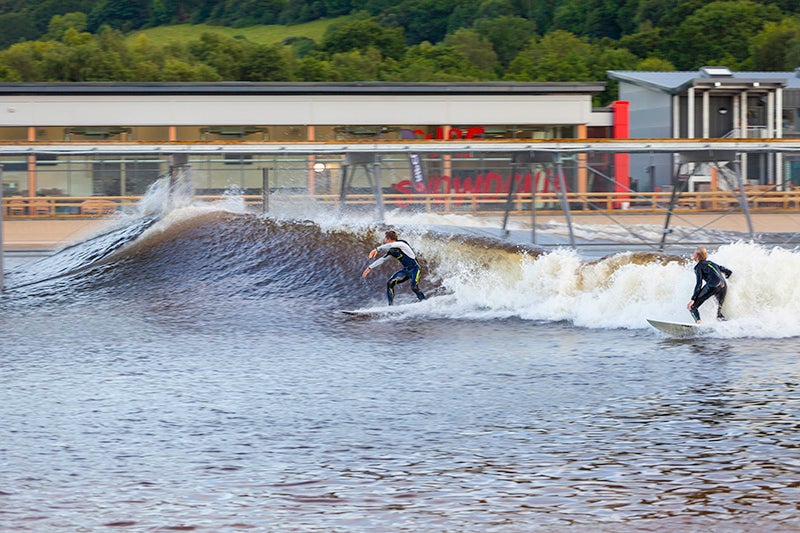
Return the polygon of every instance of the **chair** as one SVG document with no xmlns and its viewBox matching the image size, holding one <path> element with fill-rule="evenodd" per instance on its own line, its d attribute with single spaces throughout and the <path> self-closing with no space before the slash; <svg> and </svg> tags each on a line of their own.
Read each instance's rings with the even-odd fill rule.
<svg viewBox="0 0 800 533">
<path fill-rule="evenodd" d="M 31 215 L 38 216 L 49 216 L 53 214 L 53 205 L 51 201 L 42 199 L 36 199 L 30 201 L 29 207 Z"/>
<path fill-rule="evenodd" d="M 27 204 L 25 200 L 19 199 L 10 199 L 8 202 L 7 212 L 9 216 L 23 216 L 27 214 Z"/>
<path fill-rule="evenodd" d="M 82 215 L 96 216 L 116 214 L 118 205 L 114 202 L 106 200 L 86 200 L 81 204 L 80 211 Z"/>
</svg>

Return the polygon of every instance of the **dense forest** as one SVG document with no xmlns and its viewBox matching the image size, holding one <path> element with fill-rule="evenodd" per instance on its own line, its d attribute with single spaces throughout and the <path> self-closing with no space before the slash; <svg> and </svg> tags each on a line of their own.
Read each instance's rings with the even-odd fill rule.
<svg viewBox="0 0 800 533">
<path fill-rule="evenodd" d="M 645 70 L 695 70 L 704 65 L 724 65 L 736 70 L 792 70 L 800 66 L 800 2 L 793 0 L 384 0 L 0 0 L 0 81 L 419 81 L 602 81 L 608 69 Z M 142 35 L 132 41 L 126 37 L 136 30 L 174 24 L 206 24 L 239 28 L 257 25 L 295 25 L 321 19 L 332 20 L 322 38 L 294 37 L 275 44 L 261 44 L 212 32 L 199 32 L 193 40 L 155 44 Z"/>
</svg>

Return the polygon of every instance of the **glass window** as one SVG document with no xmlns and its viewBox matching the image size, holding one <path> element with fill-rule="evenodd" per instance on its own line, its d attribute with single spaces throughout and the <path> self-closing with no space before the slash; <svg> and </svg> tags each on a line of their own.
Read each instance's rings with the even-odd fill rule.
<svg viewBox="0 0 800 533">
<path fill-rule="evenodd" d="M 128 140 L 137 141 L 149 141 L 154 142 L 169 141 L 169 126 L 138 126 L 136 127 L 132 127 Z"/>
<path fill-rule="evenodd" d="M 178 126 L 176 129 L 176 137 L 177 141 L 197 141 L 201 140 L 201 132 L 202 128 L 198 128 L 197 126 Z"/>
<path fill-rule="evenodd" d="M 782 112 L 782 125 L 784 133 L 794 134 L 798 133 L 798 123 L 800 123 L 800 109 L 784 109 Z"/>
<path fill-rule="evenodd" d="M 5 141 L 26 141 L 28 133 L 28 127 L 0 127 L 0 140 Z"/>
<path fill-rule="evenodd" d="M 266 141 L 271 140 L 270 126 L 218 126 L 207 126 L 200 129 L 200 140 L 213 141 Z"/>
<path fill-rule="evenodd" d="M 315 134 L 314 136 L 316 141 L 333 141 L 338 139 L 336 129 L 336 127 L 332 126 L 315 126 Z"/>
<path fill-rule="evenodd" d="M 28 165 L 26 159 L 14 158 L 1 158 L 0 163 L 3 167 L 2 176 L 3 192 L 5 196 L 27 195 L 28 182 L 27 171 Z"/>
<path fill-rule="evenodd" d="M 307 130 L 306 126 L 301 126 L 276 126 L 273 128 L 274 138 L 270 140 L 281 142 L 290 141 L 304 141 L 308 140 Z"/>
<path fill-rule="evenodd" d="M 382 139 L 386 139 L 389 132 L 389 128 L 385 126 L 367 125 L 345 125 L 335 127 L 334 130 L 337 140 L 359 140 Z"/>
<path fill-rule="evenodd" d="M 117 126 L 71 126 L 63 129 L 63 140 L 68 141 L 125 141 L 130 140 L 130 135 L 133 128 Z"/>
</svg>

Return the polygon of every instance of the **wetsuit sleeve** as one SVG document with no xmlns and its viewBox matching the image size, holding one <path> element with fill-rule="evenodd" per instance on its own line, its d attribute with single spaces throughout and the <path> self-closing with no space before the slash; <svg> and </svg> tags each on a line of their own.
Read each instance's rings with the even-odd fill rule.
<svg viewBox="0 0 800 533">
<path fill-rule="evenodd" d="M 373 269 L 382 264 L 389 259 L 390 255 L 386 254 L 379 258 L 369 265 L 369 269 Z M 392 245 L 390 243 L 386 243 L 376 247 L 375 249 L 380 252 L 386 252 L 391 249 Z"/>
<path fill-rule="evenodd" d="M 369 269 L 374 269 L 378 266 L 382 264 L 389 259 L 390 256 L 388 254 L 381 257 L 369 265 Z"/>
<path fill-rule="evenodd" d="M 696 280 L 696 284 L 692 295 L 691 300 L 696 300 L 701 288 L 703 280 L 702 274 L 702 270 L 699 264 L 695 267 Z"/>
<path fill-rule="evenodd" d="M 721 265 L 718 265 L 720 270 L 725 276 L 727 278 L 728 278 L 732 275 L 732 271 L 729 269 Z"/>
</svg>

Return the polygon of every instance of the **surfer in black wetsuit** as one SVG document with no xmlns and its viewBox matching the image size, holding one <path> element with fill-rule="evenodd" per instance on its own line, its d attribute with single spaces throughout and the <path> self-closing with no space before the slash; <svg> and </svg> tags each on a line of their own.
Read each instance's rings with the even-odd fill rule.
<svg viewBox="0 0 800 533">
<path fill-rule="evenodd" d="M 373 262 L 364 271 L 361 277 L 366 277 L 372 270 L 393 256 L 402 264 L 403 268 L 391 276 L 387 282 L 386 292 L 389 306 L 393 305 L 394 299 L 394 288 L 397 284 L 410 280 L 412 290 L 420 301 L 425 299 L 424 293 L 420 290 L 418 285 L 421 273 L 421 269 L 414 252 L 406 241 L 399 239 L 397 234 L 394 230 L 390 230 L 385 233 L 384 243 L 369 252 L 369 259 L 375 258 L 379 251 L 385 251 L 385 255 Z"/>
<path fill-rule="evenodd" d="M 724 279 L 731 276 L 732 271 L 707 259 L 707 250 L 701 247 L 694 252 L 694 259 L 697 263 L 694 268 L 696 276 L 696 284 L 691 299 L 686 306 L 696 323 L 701 323 L 699 312 L 699 307 L 713 295 L 718 301 L 717 320 L 725 320 L 722 309 L 727 290 L 727 283 Z"/>
</svg>

